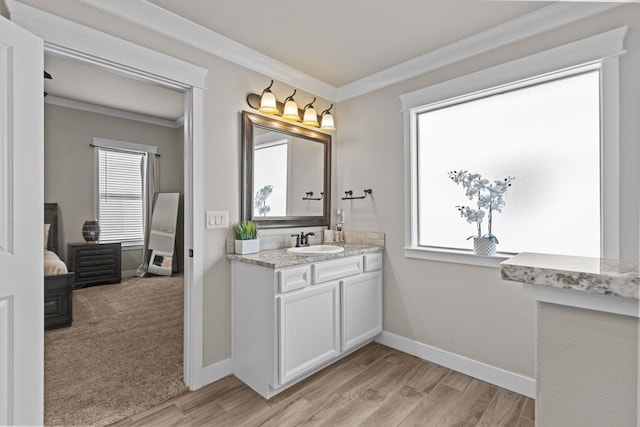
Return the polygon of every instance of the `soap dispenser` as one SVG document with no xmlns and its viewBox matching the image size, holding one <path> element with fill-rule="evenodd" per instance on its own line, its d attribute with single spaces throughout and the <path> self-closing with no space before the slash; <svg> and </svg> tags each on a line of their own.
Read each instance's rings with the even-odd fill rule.
<svg viewBox="0 0 640 427">
<path fill-rule="evenodd" d="M 336 213 L 336 223 L 335 238 L 336 242 L 343 242 L 343 232 L 344 216 L 344 212 L 342 208 L 338 207 Z"/>
</svg>

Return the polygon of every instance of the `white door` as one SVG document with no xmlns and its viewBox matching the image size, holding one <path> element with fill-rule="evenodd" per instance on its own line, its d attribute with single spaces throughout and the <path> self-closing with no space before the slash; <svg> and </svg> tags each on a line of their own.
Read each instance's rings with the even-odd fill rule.
<svg viewBox="0 0 640 427">
<path fill-rule="evenodd" d="M 0 425 L 42 425 L 43 419 L 44 332 L 43 295 L 43 118 L 43 41 L 4 18 L 0 16 Z"/>
<path fill-rule="evenodd" d="M 347 351 L 371 339 L 382 332 L 382 273 L 378 271 L 364 274 L 341 280 L 342 315 L 342 350 Z"/>
<path fill-rule="evenodd" d="M 279 323 L 279 379 L 281 385 L 305 373 L 327 361 L 337 356 L 340 352 L 339 327 L 339 300 L 338 281 L 321 285 L 313 286 L 278 297 Z"/>
</svg>

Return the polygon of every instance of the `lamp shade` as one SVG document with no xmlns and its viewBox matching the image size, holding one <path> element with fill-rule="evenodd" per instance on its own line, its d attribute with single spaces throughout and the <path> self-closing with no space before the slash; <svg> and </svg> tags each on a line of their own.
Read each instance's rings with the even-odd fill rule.
<svg viewBox="0 0 640 427">
<path fill-rule="evenodd" d="M 335 130 L 334 120 L 331 114 L 327 112 L 322 115 L 320 129 L 325 130 Z"/>
<path fill-rule="evenodd" d="M 319 126 L 319 124 L 317 118 L 317 114 L 314 108 L 312 107 L 307 107 L 304 112 L 304 115 L 302 124 L 308 126 Z"/>
<path fill-rule="evenodd" d="M 276 104 L 276 99 L 273 93 L 269 91 L 265 91 L 261 97 L 261 102 L 260 106 L 259 111 L 268 114 L 274 114 L 278 112 Z"/>
<path fill-rule="evenodd" d="M 293 121 L 300 121 L 300 117 L 299 116 L 297 103 L 292 99 L 290 99 L 285 103 L 284 110 L 282 117 L 283 119 Z"/>
</svg>

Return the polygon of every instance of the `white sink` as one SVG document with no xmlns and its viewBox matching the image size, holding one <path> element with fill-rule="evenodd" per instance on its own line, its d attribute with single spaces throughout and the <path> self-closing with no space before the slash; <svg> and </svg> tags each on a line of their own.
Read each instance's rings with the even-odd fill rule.
<svg viewBox="0 0 640 427">
<path fill-rule="evenodd" d="M 287 249 L 288 252 L 297 254 L 306 255 L 328 254 L 339 253 L 344 251 L 344 247 L 332 245 L 310 245 L 312 246 L 298 247 L 292 247 Z"/>
</svg>

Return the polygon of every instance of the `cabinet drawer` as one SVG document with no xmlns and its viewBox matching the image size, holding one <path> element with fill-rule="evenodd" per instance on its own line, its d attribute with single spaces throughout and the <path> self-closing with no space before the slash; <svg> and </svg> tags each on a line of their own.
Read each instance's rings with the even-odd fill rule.
<svg viewBox="0 0 640 427">
<path fill-rule="evenodd" d="M 78 268 L 81 269 L 86 268 L 90 268 L 94 269 L 98 266 L 104 266 L 104 265 L 108 266 L 113 265 L 114 261 L 113 257 L 100 258 L 90 257 L 83 257 L 78 259 L 77 264 Z"/>
<path fill-rule="evenodd" d="M 382 253 L 374 253 L 370 254 L 364 254 L 364 271 L 367 272 L 373 271 L 377 271 L 382 269 L 382 264 L 383 260 L 382 257 Z"/>
<path fill-rule="evenodd" d="M 278 292 L 283 293 L 303 288 L 311 284 L 311 270 L 310 266 L 306 266 L 300 267 L 278 271 Z"/>
<path fill-rule="evenodd" d="M 363 258 L 360 256 L 355 256 L 317 263 L 313 265 L 314 277 L 314 283 L 316 284 L 325 282 L 361 273 L 362 272 Z"/>
<path fill-rule="evenodd" d="M 104 257 L 104 256 L 111 257 L 115 254 L 115 247 L 107 247 L 105 248 L 86 248 L 78 249 L 77 254 L 78 258 L 91 257 L 99 256 Z"/>
<path fill-rule="evenodd" d="M 103 268 L 105 269 L 94 270 L 80 271 L 76 272 L 77 281 L 81 281 L 89 279 L 94 280 L 105 280 L 112 279 L 115 275 L 115 270 L 112 268 Z"/>
</svg>

